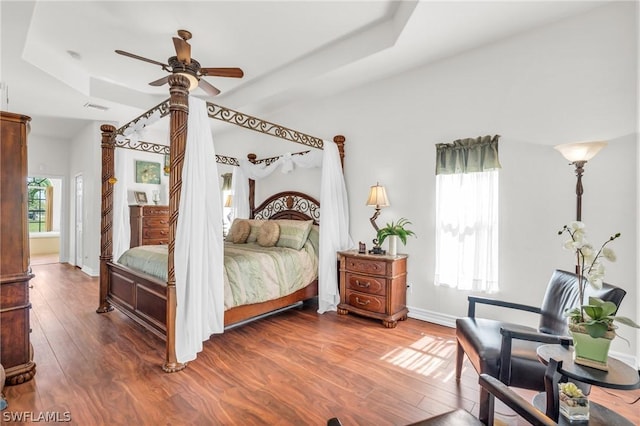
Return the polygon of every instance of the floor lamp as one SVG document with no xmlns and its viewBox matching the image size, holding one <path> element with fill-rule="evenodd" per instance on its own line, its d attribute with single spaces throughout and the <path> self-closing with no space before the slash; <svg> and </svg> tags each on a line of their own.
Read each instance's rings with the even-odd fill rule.
<svg viewBox="0 0 640 426">
<path fill-rule="evenodd" d="M 582 176 L 584 172 L 584 167 L 585 163 L 592 159 L 599 151 L 607 145 L 607 142 L 603 141 L 597 141 L 593 142 L 581 142 L 564 144 L 553 147 L 560 152 L 569 162 L 575 166 L 575 171 L 577 179 L 576 188 L 576 220 L 581 222 L 582 199 L 583 189 L 582 180 Z"/>
</svg>

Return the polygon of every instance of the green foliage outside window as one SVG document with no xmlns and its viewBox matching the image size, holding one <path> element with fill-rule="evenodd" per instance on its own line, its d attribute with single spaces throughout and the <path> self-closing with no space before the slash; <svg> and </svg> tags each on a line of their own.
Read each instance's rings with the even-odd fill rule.
<svg viewBox="0 0 640 426">
<path fill-rule="evenodd" d="M 47 188 L 52 186 L 51 180 L 45 178 L 28 177 L 27 181 L 28 191 L 28 214 L 29 232 L 43 232 L 51 230 L 47 228 L 47 216 L 49 213 L 47 207 Z"/>
</svg>

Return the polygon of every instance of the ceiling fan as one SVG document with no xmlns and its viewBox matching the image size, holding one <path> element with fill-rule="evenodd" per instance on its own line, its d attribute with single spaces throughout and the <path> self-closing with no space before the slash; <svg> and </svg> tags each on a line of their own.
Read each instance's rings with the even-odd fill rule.
<svg viewBox="0 0 640 426">
<path fill-rule="evenodd" d="M 191 47 L 187 41 L 193 36 L 188 30 L 177 30 L 178 37 L 173 37 L 173 41 L 177 56 L 173 56 L 167 59 L 168 64 L 163 63 L 136 55 L 122 50 L 115 50 L 115 53 L 161 66 L 163 70 L 175 74 L 181 74 L 190 80 L 190 90 L 198 86 L 211 96 L 217 96 L 221 91 L 215 87 L 201 77 L 208 76 L 214 76 L 240 78 L 244 75 L 243 71 L 239 68 L 217 68 L 201 67 L 200 63 L 191 57 Z M 169 75 L 148 83 L 153 86 L 160 86 L 168 83 Z"/>
</svg>

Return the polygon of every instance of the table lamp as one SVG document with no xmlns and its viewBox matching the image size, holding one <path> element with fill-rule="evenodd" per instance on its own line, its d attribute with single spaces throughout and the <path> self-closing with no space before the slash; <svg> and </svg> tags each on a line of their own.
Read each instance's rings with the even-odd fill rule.
<svg viewBox="0 0 640 426">
<path fill-rule="evenodd" d="M 375 214 L 369 219 L 376 232 L 380 229 L 376 223 L 376 220 L 379 216 L 381 207 L 385 207 L 389 206 L 388 200 L 384 186 L 380 186 L 377 182 L 375 186 L 371 186 L 368 199 L 366 205 L 375 207 Z"/>
</svg>

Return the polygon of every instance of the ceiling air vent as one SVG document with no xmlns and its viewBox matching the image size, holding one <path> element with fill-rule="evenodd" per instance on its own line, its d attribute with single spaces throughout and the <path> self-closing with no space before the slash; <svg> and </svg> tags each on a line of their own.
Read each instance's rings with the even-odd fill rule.
<svg viewBox="0 0 640 426">
<path fill-rule="evenodd" d="M 84 105 L 85 108 L 90 108 L 102 111 L 106 111 L 110 108 L 104 106 L 87 102 Z"/>
</svg>

